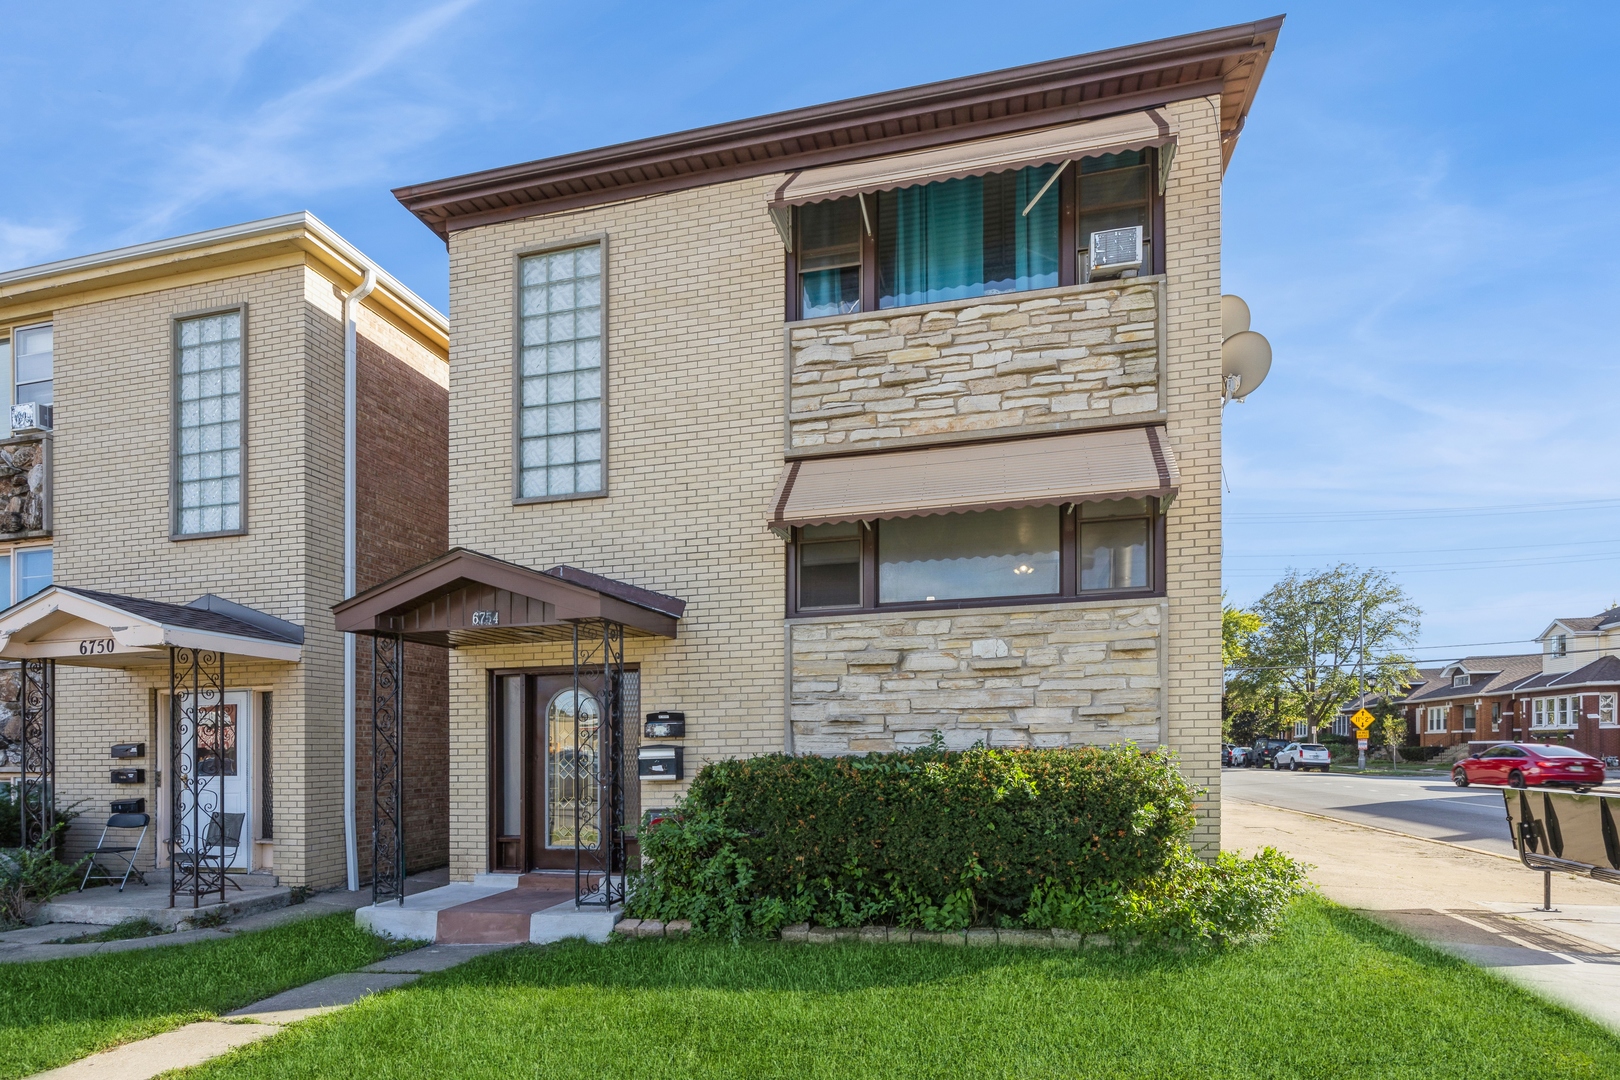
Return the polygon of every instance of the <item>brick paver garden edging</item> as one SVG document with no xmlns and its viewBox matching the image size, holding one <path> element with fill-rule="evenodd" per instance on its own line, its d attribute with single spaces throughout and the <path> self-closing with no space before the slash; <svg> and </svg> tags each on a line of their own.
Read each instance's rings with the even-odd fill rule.
<svg viewBox="0 0 1620 1080">
<path fill-rule="evenodd" d="M 1049 930 L 974 928 L 963 931 L 935 932 L 878 926 L 833 928 L 802 923 L 782 928 L 780 939 L 786 943 L 826 944 L 835 942 L 890 943 L 924 943 L 960 946 L 1006 946 L 1068 949 L 1111 947 L 1112 939 L 1106 934 L 1086 934 L 1060 929 Z M 626 937 L 684 937 L 692 931 L 691 922 L 684 920 L 670 921 L 624 919 L 615 926 L 615 932 Z"/>
</svg>

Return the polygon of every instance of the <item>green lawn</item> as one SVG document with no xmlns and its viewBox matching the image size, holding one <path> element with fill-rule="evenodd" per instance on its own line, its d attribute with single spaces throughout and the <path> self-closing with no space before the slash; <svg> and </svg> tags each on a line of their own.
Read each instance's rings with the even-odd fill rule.
<svg viewBox="0 0 1620 1080">
<path fill-rule="evenodd" d="M 198 1078 L 381 1077 L 533 1078 L 988 1077 L 1216 1078 L 1281 1077 L 1543 1078 L 1620 1076 L 1620 1041 L 1592 1024 L 1334 905 L 1310 898 L 1299 902 L 1281 935 L 1267 945 L 1220 954 L 1187 956 L 917 946 L 728 944 L 639 940 L 598 947 L 576 943 L 501 952 L 302 1025 L 182 1075 Z"/>
<path fill-rule="evenodd" d="M 352 914 L 335 914 L 221 940 L 30 963 L 0 964 L 0 1078 L 23 1077 L 116 1044 L 172 1029 L 192 1020 L 229 1011 L 274 993 L 339 972 L 352 970 L 388 955 L 390 944 L 355 927 Z"/>
</svg>

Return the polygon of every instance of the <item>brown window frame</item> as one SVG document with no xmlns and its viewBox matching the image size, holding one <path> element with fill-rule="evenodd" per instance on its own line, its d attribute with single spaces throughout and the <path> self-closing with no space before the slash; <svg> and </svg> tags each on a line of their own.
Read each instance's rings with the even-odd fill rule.
<svg viewBox="0 0 1620 1080">
<path fill-rule="evenodd" d="M 877 518 L 861 521 L 861 598 L 857 606 L 802 608 L 798 607 L 800 530 L 793 528 L 786 546 L 785 615 L 789 619 L 833 617 L 891 612 L 950 610 L 985 607 L 1048 606 L 1061 603 L 1147 599 L 1165 596 L 1166 564 L 1166 515 L 1163 500 L 1151 499 L 1150 514 L 1091 519 L 1097 521 L 1148 521 L 1149 553 L 1149 581 L 1147 587 L 1131 589 L 1087 590 L 1079 589 L 1080 523 L 1077 503 L 1062 504 L 1060 518 L 1060 591 L 1032 596 L 971 597 L 952 600 L 878 603 Z"/>
<path fill-rule="evenodd" d="M 1059 288 L 1080 283 L 1080 247 L 1077 233 L 1079 214 L 1080 158 L 1063 168 L 1056 186 L 1059 199 Z M 1149 264 L 1140 272 L 1143 276 L 1165 274 L 1164 199 L 1159 190 L 1161 153 L 1156 147 L 1142 151 L 1148 168 L 1147 214 L 1149 223 L 1144 240 Z M 816 318 L 846 318 L 853 314 L 891 313 L 925 305 L 880 309 L 878 305 L 877 244 L 876 230 L 880 227 L 875 192 L 865 192 L 867 210 L 873 221 L 873 233 L 861 227 L 860 306 L 857 312 Z M 791 229 L 792 247 L 785 255 L 784 309 L 786 322 L 802 321 L 802 293 L 799 280 L 800 222 L 799 207 L 793 207 Z M 1089 208 L 1092 212 L 1118 207 L 1138 205 L 1134 202 Z M 1017 295 L 1013 293 L 996 293 L 986 298 Z"/>
</svg>

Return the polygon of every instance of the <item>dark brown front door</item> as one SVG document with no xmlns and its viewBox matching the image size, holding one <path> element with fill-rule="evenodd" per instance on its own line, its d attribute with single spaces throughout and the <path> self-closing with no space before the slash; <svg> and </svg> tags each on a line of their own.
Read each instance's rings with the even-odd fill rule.
<svg viewBox="0 0 1620 1080">
<path fill-rule="evenodd" d="M 492 743 L 492 821 L 494 836 L 491 865 L 496 871 L 519 872 L 541 869 L 573 869 L 578 845 L 592 864 L 604 841 L 609 819 L 604 781 L 610 732 L 602 712 L 601 678 L 581 677 L 577 697 L 572 672 L 502 673 L 494 677 L 494 727 Z"/>
</svg>

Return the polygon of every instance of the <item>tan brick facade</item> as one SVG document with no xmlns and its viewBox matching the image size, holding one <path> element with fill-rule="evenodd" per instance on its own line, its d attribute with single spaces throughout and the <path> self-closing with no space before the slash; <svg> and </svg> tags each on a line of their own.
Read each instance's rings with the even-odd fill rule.
<svg viewBox="0 0 1620 1080">
<path fill-rule="evenodd" d="M 763 207 L 782 176 L 733 181 L 621 203 L 451 231 L 451 542 L 530 567 L 567 564 L 688 600 L 678 640 L 628 640 L 625 660 L 641 664 L 641 707 L 687 712 L 687 775 L 716 758 L 772 751 L 852 752 L 915 744 L 940 729 L 949 742 L 1040 745 L 1127 739 L 1177 749 L 1190 780 L 1207 790 L 1197 842 L 1211 850 L 1218 842 L 1220 534 L 1220 101 L 1196 98 L 1165 107 L 1178 129 L 1178 150 L 1166 193 L 1167 275 L 783 326 L 783 246 Z M 998 436 L 1158 419 L 1165 423 L 1183 481 L 1168 514 L 1165 598 L 932 613 L 786 620 L 784 546 L 764 526 L 786 443 L 805 450 L 847 440 L 952 441 L 988 431 Z M 514 267 L 526 250 L 605 239 L 608 495 L 516 506 L 513 501 Z M 567 663 L 562 647 L 508 645 L 455 650 L 450 657 L 451 862 L 455 879 L 487 869 L 489 671 Z M 642 784 L 642 806 L 666 805 L 680 788 Z"/>
<path fill-rule="evenodd" d="M 273 837 L 257 845 L 254 865 L 272 865 L 284 883 L 320 887 L 340 884 L 344 871 L 341 643 L 329 610 L 342 596 L 343 354 L 340 289 L 323 263 L 284 252 L 255 262 L 236 252 L 211 269 L 112 289 L 79 289 L 27 318 L 55 325 L 55 407 L 53 491 L 55 583 L 182 605 L 210 592 L 303 627 L 305 639 L 300 663 L 227 659 L 227 687 L 255 692 L 253 800 L 270 784 Z M 401 470 L 397 451 L 377 429 L 362 429 L 362 491 L 371 512 L 362 525 L 375 540 L 360 545 L 374 574 L 432 556 L 444 545 L 443 354 L 370 305 L 356 315 L 375 418 L 385 430 L 393 421 L 382 406 L 408 413 L 418 469 Z M 243 414 L 246 431 L 242 535 L 171 539 L 171 443 L 174 316 L 239 305 L 245 310 Z M 57 665 L 56 772 L 59 802 L 75 804 L 81 815 L 70 836 L 70 852 L 94 842 L 113 798 L 145 797 L 149 812 L 159 812 L 167 664 L 109 670 Z M 433 796 L 421 825 L 441 834 L 428 848 L 443 863 L 443 795 Z M 108 769 L 118 763 L 146 769 L 145 785 L 112 785 Z M 443 662 L 436 677 L 428 670 L 422 690 L 442 718 Z M 146 742 L 145 759 L 114 763 L 111 743 Z M 263 839 L 264 816 L 255 803 L 255 839 Z M 269 705 L 268 745 L 261 743 L 264 705 Z"/>
</svg>

